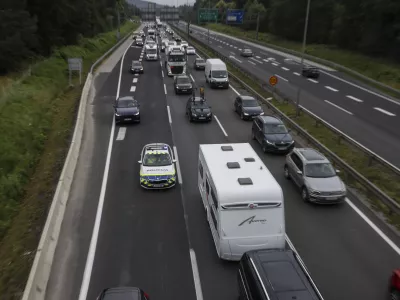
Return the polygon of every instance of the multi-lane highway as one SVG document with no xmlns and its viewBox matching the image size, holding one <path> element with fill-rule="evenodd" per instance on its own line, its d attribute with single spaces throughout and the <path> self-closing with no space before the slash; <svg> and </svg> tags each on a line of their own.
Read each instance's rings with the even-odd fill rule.
<svg viewBox="0 0 400 300">
<path fill-rule="evenodd" d="M 211 31 L 210 40 L 210 47 L 227 57 L 244 69 L 266 83 L 271 75 L 276 75 L 279 81 L 277 89 L 291 99 L 296 100 L 298 88 L 301 88 L 300 101 L 301 105 L 342 131 L 363 145 L 398 167 L 400 166 L 400 138 L 400 134 L 397 129 L 400 125 L 400 101 L 385 95 L 341 73 L 320 65 L 321 75 L 318 80 L 304 78 L 301 74 L 301 65 L 289 55 L 252 43 L 234 38 Z M 207 29 L 191 25 L 193 37 L 208 43 L 208 33 Z M 254 56 L 250 58 L 240 57 L 240 51 L 247 46 L 253 50 Z M 182 21 L 179 26 L 185 31 L 185 26 Z"/>
<path fill-rule="evenodd" d="M 326 300 L 371 300 L 384 299 L 391 270 L 399 264 L 398 239 L 393 239 L 393 244 L 381 237 L 379 228 L 372 228 L 369 220 L 348 201 L 342 206 L 320 207 L 303 203 L 298 191 L 291 182 L 283 178 L 284 156 L 263 154 L 260 148 L 250 137 L 251 122 L 242 121 L 233 109 L 233 100 L 237 94 L 245 92 L 233 88 L 226 90 L 214 90 L 205 85 L 204 72 L 192 70 L 193 56 L 188 62 L 190 76 L 197 86 L 205 86 L 205 96 L 211 105 L 216 119 L 209 123 L 190 123 L 185 116 L 185 106 L 188 96 L 174 94 L 172 78 L 167 77 L 160 61 L 152 62 L 143 61 L 145 73 L 136 77 L 128 72 L 131 61 L 142 56 L 143 50 L 128 43 L 114 55 L 119 59 L 114 67 L 99 74 L 88 116 L 80 159 L 56 255 L 46 299 L 68 300 L 73 299 L 94 299 L 103 288 L 121 285 L 130 285 L 142 287 L 154 299 L 230 300 L 237 298 L 236 281 L 237 263 L 218 259 L 208 226 L 197 186 L 197 164 L 199 143 L 250 142 L 284 190 L 287 234 L 305 262 Z M 163 191 L 145 191 L 139 185 L 139 159 L 142 146 L 152 142 L 165 142 L 174 147 L 177 154 L 179 183 L 175 188 Z M 112 104 L 117 96 L 133 95 L 141 104 L 141 124 L 114 126 Z"/>
</svg>

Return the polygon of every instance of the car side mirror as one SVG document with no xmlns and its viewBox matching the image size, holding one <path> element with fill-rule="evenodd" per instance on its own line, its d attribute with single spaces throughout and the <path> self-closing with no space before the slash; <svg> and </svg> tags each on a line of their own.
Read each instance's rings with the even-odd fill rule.
<svg viewBox="0 0 400 300">
<path fill-rule="evenodd" d="M 142 164 L 142 160 L 139 160 L 138 163 L 141 164 Z"/>
<path fill-rule="evenodd" d="M 337 175 L 339 172 L 340 174 L 340 170 L 336 170 Z"/>
<path fill-rule="evenodd" d="M 178 161 L 175 159 L 172 160 L 174 164 L 175 163 Z"/>
<path fill-rule="evenodd" d="M 207 76 L 210 78 L 211 78 L 211 75 Z"/>
<path fill-rule="evenodd" d="M 302 171 L 298 170 L 297 173 L 297 174 L 302 175 L 303 174 Z"/>
</svg>

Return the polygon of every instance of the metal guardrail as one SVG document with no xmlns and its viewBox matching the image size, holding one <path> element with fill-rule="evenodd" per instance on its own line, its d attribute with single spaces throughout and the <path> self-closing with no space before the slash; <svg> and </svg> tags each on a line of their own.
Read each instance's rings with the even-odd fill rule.
<svg viewBox="0 0 400 300">
<path fill-rule="evenodd" d="M 273 112 L 281 117 L 284 121 L 288 123 L 290 127 L 296 130 L 298 134 L 307 139 L 315 147 L 322 152 L 324 152 L 338 167 L 342 169 L 355 180 L 361 184 L 369 193 L 377 198 L 389 208 L 392 213 L 399 214 L 400 212 L 400 204 L 390 197 L 374 184 L 349 165 L 337 155 L 312 136 L 305 130 L 292 120 L 255 90 L 229 71 L 229 76 L 242 85 L 247 90 L 267 105 Z M 342 138 L 348 140 L 349 143 L 359 148 L 376 159 L 381 159 L 383 165 L 387 166 L 391 169 L 396 170 L 395 173 L 400 175 L 400 170 L 385 160 L 355 141 L 314 114 L 302 107 L 301 109 L 305 112 L 309 114 L 319 122 L 323 124 L 336 133 Z M 254 80 L 255 79 L 253 75 L 246 72 L 233 62 L 233 61 L 212 49 L 206 44 L 191 36 L 190 38 L 202 47 L 216 54 L 219 58 L 233 66 L 248 77 Z M 183 35 L 184 33 L 181 29 L 171 25 L 174 29 Z M 209 58 L 209 56 L 201 50 L 197 49 L 204 57 Z M 273 93 L 274 96 L 277 93 Z"/>
<path fill-rule="evenodd" d="M 340 71 L 343 71 L 370 83 L 392 92 L 400 96 L 400 90 L 396 89 L 392 87 L 375 80 L 360 73 L 337 63 L 332 62 L 318 57 L 307 54 L 303 56 L 308 60 L 328 66 Z M 262 44 L 257 40 L 245 37 L 241 37 L 240 39 L 247 41 L 262 47 L 268 47 L 281 52 L 293 55 L 299 57 L 303 54 L 299 52 L 272 44 L 266 42 Z M 196 28 L 207 30 L 199 26 L 191 25 L 193 27 L 198 27 Z M 223 34 L 230 36 L 224 33 L 216 32 L 216 34 Z"/>
</svg>

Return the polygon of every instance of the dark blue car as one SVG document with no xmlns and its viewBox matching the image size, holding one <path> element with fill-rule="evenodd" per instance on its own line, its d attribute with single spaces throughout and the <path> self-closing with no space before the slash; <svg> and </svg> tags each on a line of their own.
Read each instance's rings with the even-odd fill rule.
<svg viewBox="0 0 400 300">
<path fill-rule="evenodd" d="M 139 111 L 140 104 L 131 96 L 125 96 L 117 99 L 114 105 L 115 120 L 116 124 L 120 123 L 131 122 L 135 122 L 140 123 L 140 109 Z"/>
</svg>

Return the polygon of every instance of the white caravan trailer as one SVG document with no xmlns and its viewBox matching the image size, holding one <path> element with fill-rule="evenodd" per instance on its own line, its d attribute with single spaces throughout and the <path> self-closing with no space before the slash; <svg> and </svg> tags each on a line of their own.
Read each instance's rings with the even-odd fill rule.
<svg viewBox="0 0 400 300">
<path fill-rule="evenodd" d="M 280 186 L 259 157 L 249 143 L 234 143 L 232 144 L 201 144 L 199 148 L 198 177 L 198 184 L 201 196 L 206 212 L 209 225 L 219 258 L 229 260 L 240 260 L 244 252 L 257 249 L 285 249 L 285 225 L 283 192 Z"/>
</svg>

